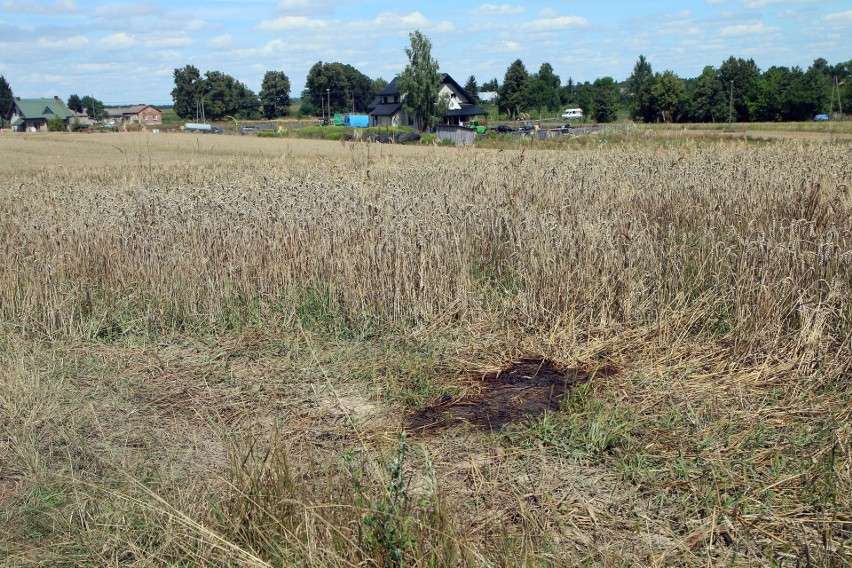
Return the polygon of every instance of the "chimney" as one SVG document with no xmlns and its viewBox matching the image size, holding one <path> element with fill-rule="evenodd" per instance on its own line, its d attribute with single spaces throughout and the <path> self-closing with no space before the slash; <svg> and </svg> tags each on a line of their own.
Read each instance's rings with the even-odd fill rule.
<svg viewBox="0 0 852 568">
<path fill-rule="evenodd" d="M 54 98 L 55 100 L 59 101 L 61 100 L 58 96 L 54 96 Z"/>
</svg>

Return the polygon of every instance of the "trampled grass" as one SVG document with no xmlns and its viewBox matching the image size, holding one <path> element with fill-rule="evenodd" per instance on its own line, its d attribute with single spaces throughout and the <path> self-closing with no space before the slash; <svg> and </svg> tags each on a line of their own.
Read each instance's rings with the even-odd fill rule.
<svg viewBox="0 0 852 568">
<path fill-rule="evenodd" d="M 638 130 L 611 143 L 483 149 L 168 134 L 0 136 L 0 565 L 142 565 L 283 566 L 848 565 L 852 560 L 852 389 L 852 196 L 848 143 L 708 141 L 650 136 Z M 560 410 L 494 433 L 463 426 L 401 436 L 409 412 L 445 397 L 463 397 L 467 372 L 492 370 L 523 356 L 543 356 L 569 367 L 619 369 L 576 388 Z"/>
</svg>

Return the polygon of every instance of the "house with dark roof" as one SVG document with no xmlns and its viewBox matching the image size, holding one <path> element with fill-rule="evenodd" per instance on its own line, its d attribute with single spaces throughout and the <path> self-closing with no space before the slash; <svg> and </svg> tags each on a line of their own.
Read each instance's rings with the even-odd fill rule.
<svg viewBox="0 0 852 568">
<path fill-rule="evenodd" d="M 405 94 L 398 91 L 398 77 L 395 77 L 376 97 L 369 107 L 370 126 L 411 126 L 419 131 L 423 126 L 405 112 L 402 105 Z M 475 99 L 469 94 L 448 74 L 442 74 L 438 97 L 448 100 L 448 108 L 443 117 L 442 124 L 449 125 L 462 125 L 481 116 L 486 116 L 487 112 L 476 105 Z"/>
<path fill-rule="evenodd" d="M 59 97 L 32 99 L 23 99 L 16 97 L 13 102 L 9 115 L 5 117 L 10 124 L 13 132 L 35 132 L 48 130 L 48 122 L 56 117 L 60 118 L 67 124 L 69 118 L 74 114 Z"/>
<path fill-rule="evenodd" d="M 121 122 L 157 125 L 162 123 L 162 114 L 160 110 L 150 105 L 142 104 L 129 107 L 111 108 L 105 109 L 107 114 L 108 120 L 113 124 Z"/>
</svg>

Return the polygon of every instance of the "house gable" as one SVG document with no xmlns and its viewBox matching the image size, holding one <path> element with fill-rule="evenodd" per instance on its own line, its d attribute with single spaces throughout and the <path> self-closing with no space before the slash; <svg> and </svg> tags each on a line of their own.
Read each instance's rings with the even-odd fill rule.
<svg viewBox="0 0 852 568">
<path fill-rule="evenodd" d="M 449 104 L 448 109 L 444 116 L 444 124 L 457 124 L 471 120 L 471 117 L 487 115 L 487 112 L 477 106 L 472 96 L 448 74 L 442 74 L 439 89 L 439 96 L 447 96 Z M 401 102 L 403 97 L 398 88 L 398 81 L 399 77 L 395 77 L 376 97 L 370 105 L 371 124 L 376 126 L 408 124 L 413 125 L 411 118 L 406 116 Z"/>
</svg>

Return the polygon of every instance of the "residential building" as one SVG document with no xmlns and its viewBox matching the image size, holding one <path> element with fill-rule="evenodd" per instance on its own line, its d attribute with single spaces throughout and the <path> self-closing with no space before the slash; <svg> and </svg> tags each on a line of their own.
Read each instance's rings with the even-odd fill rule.
<svg viewBox="0 0 852 568">
<path fill-rule="evenodd" d="M 370 126 L 410 126 L 418 130 L 422 129 L 422 125 L 404 111 L 402 104 L 404 93 L 399 93 L 397 76 L 377 96 L 369 107 Z M 443 117 L 442 124 L 449 125 L 462 125 L 481 116 L 486 116 L 487 112 L 476 105 L 475 99 L 470 95 L 448 74 L 442 74 L 439 92 L 439 98 L 445 98 L 448 102 L 448 108 Z"/>
<path fill-rule="evenodd" d="M 17 96 L 8 116 L 4 117 L 10 124 L 13 132 L 39 132 L 48 130 L 48 122 L 58 116 L 67 124 L 69 118 L 74 114 L 59 97 L 30 99 L 22 99 Z"/>
<path fill-rule="evenodd" d="M 113 108 L 106 108 L 107 120 L 112 124 L 124 122 L 151 125 L 159 125 L 162 121 L 162 114 L 160 110 L 150 105 L 142 104 L 129 107 Z"/>
</svg>

